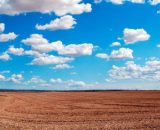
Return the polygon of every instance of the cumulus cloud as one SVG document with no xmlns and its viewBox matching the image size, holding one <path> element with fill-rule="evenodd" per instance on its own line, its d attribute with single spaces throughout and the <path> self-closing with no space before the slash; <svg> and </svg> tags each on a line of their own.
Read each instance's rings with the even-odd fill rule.
<svg viewBox="0 0 160 130">
<path fill-rule="evenodd" d="M 100 53 L 96 54 L 96 57 L 103 59 L 109 59 L 111 57 L 107 54 L 103 53 Z"/>
<path fill-rule="evenodd" d="M 123 4 L 124 0 L 106 0 L 106 2 L 109 2 L 115 4 Z"/>
<path fill-rule="evenodd" d="M 62 83 L 64 81 L 62 79 L 58 78 L 56 79 L 50 79 L 50 82 L 53 83 Z"/>
<path fill-rule="evenodd" d="M 145 3 L 145 0 L 104 0 L 107 2 L 118 5 L 123 4 L 126 2 L 129 2 L 137 4 L 141 4 Z"/>
<path fill-rule="evenodd" d="M 78 80 L 68 79 L 70 80 L 65 80 L 58 78 L 56 79 L 52 78 L 54 79 L 50 79 L 50 86 L 53 86 L 53 83 L 56 87 L 57 85 L 60 89 L 62 86 L 63 91 L 64 89 L 68 90 L 72 90 L 75 89 L 76 90 L 80 89 L 80 90 L 84 89 L 82 90 L 92 89 L 90 88 L 94 89 L 93 88 L 95 89 L 97 87 L 98 83 L 99 82 L 92 83 L 88 83 L 84 81 Z"/>
<path fill-rule="evenodd" d="M 39 57 L 47 55 L 45 53 L 41 53 L 37 51 L 31 50 L 27 50 L 23 53 L 26 55 L 28 55 L 34 57 Z"/>
<path fill-rule="evenodd" d="M 158 5 L 160 2 L 160 0 L 150 0 L 150 4 L 153 5 Z"/>
<path fill-rule="evenodd" d="M 148 62 L 147 60 L 144 66 L 135 64 L 133 61 L 130 61 L 126 62 L 126 66 L 119 67 L 114 65 L 113 65 L 111 70 L 109 72 L 109 76 L 113 79 L 121 79 L 119 80 L 128 79 L 133 79 L 150 80 L 160 80 L 160 61 L 158 60 L 149 60 Z"/>
<path fill-rule="evenodd" d="M 49 43 L 47 39 L 43 38 L 43 35 L 37 34 L 32 34 L 29 38 L 22 40 L 23 43 L 27 45 L 30 45 L 34 51 L 35 50 L 41 52 L 49 52 L 53 50 L 53 48 L 51 44 Z"/>
<path fill-rule="evenodd" d="M 70 80 L 69 80 L 65 82 L 69 85 L 67 86 L 74 87 L 85 87 L 86 85 L 86 83 L 82 81 Z"/>
<path fill-rule="evenodd" d="M 82 0 L 47 0 L 35 0 L 37 1 L 29 0 L 0 0 L 0 14 L 13 15 L 24 13 L 32 12 L 49 13 L 55 13 L 57 15 L 61 16 L 67 14 L 80 14 L 84 12 L 91 12 L 92 8 L 91 9 L 91 4 L 87 3 L 86 4 L 82 2 Z"/>
<path fill-rule="evenodd" d="M 125 28 L 123 32 L 124 36 L 123 37 L 125 43 L 128 44 L 133 44 L 137 42 L 149 40 L 150 36 L 144 29 L 133 29 Z"/>
<path fill-rule="evenodd" d="M 54 67 L 52 68 L 56 70 L 69 69 L 73 68 L 73 66 L 66 64 L 59 64 Z"/>
<path fill-rule="evenodd" d="M 157 10 L 157 14 L 160 14 L 160 10 Z"/>
<path fill-rule="evenodd" d="M 5 81 L 6 79 L 6 77 L 0 74 L 0 81 Z"/>
<path fill-rule="evenodd" d="M 21 74 L 13 74 L 9 80 L 9 81 L 13 82 L 17 84 L 20 84 L 23 79 L 23 75 Z"/>
<path fill-rule="evenodd" d="M 7 52 L 11 54 L 17 55 L 20 56 L 24 54 L 24 49 L 22 48 L 15 48 L 14 46 L 10 46 Z"/>
<path fill-rule="evenodd" d="M 10 70 L 4 70 L 0 72 L 0 74 L 9 74 L 10 72 Z"/>
<path fill-rule="evenodd" d="M 51 79 L 50 82 L 56 84 L 63 84 L 68 86 L 69 87 L 84 87 L 88 85 L 85 83 L 86 82 L 75 80 L 71 80 L 73 79 L 69 80 L 63 80 L 59 78 L 57 79 Z"/>
<path fill-rule="evenodd" d="M 67 68 L 71 68 L 71 66 L 69 66 L 63 63 L 69 62 L 74 60 L 75 59 L 70 57 L 78 56 L 87 55 L 91 55 L 94 47 L 92 44 L 87 43 L 77 44 L 73 44 L 65 45 L 60 41 L 53 42 L 51 43 L 46 39 L 42 36 L 44 35 L 36 34 L 32 34 L 30 37 L 23 40 L 21 41 L 25 44 L 31 46 L 32 49 L 30 50 L 25 51 L 24 54 L 27 55 L 33 56 L 34 58 L 31 63 L 33 65 L 42 65 L 57 64 L 61 64 L 56 66 L 57 69 Z M 46 53 L 52 52 L 54 51 L 56 52 L 60 55 L 69 56 L 69 57 L 66 57 L 49 55 Z"/>
<path fill-rule="evenodd" d="M 50 55 L 46 55 L 44 56 L 38 57 L 34 59 L 33 60 L 31 64 L 36 65 L 42 65 L 57 64 L 61 64 L 75 60 L 72 58 L 66 57 L 56 56 Z"/>
<path fill-rule="evenodd" d="M 145 3 L 145 0 L 130 0 L 131 4 L 132 3 L 142 4 Z"/>
<path fill-rule="evenodd" d="M 113 42 L 110 46 L 112 47 L 121 46 L 121 43 L 119 42 Z"/>
<path fill-rule="evenodd" d="M 160 44 L 157 44 L 157 47 L 160 48 Z"/>
<path fill-rule="evenodd" d="M 77 56 L 88 55 L 92 55 L 93 48 L 94 48 L 93 44 L 85 43 L 81 43 L 83 44 L 70 44 L 65 46 L 65 45 L 60 46 L 63 48 L 58 48 L 57 50 L 60 55 L 73 56 Z"/>
<path fill-rule="evenodd" d="M 36 27 L 38 30 L 53 30 L 51 31 L 56 30 L 66 30 L 74 28 L 74 26 L 76 23 L 75 19 L 71 16 L 69 15 L 65 15 L 67 16 L 64 16 L 60 18 L 58 18 L 52 21 L 48 24 L 42 25 L 37 24 Z"/>
<path fill-rule="evenodd" d="M 94 0 L 94 3 L 97 4 L 101 3 L 103 0 Z"/>
<path fill-rule="evenodd" d="M 55 42 L 49 43 L 49 41 L 42 36 L 44 35 L 36 34 L 32 34 L 29 38 L 22 40 L 23 43 L 27 45 L 30 45 L 34 51 L 37 51 L 41 53 L 47 53 L 53 51 L 57 51 L 59 55 L 73 56 L 90 55 L 91 55 L 94 47 L 93 44 L 87 43 L 78 44 L 74 44 L 64 45 L 61 41 L 57 41 Z"/>
<path fill-rule="evenodd" d="M 4 23 L 0 23 L 0 33 L 2 33 L 5 29 L 5 24 Z"/>
<path fill-rule="evenodd" d="M 13 32 L 6 34 L 0 34 L 0 42 L 6 42 L 16 39 L 18 35 L 17 35 Z"/>
<path fill-rule="evenodd" d="M 121 48 L 118 50 L 113 50 L 110 56 L 111 59 L 133 59 L 133 50 L 132 50 L 128 48 Z"/>
<path fill-rule="evenodd" d="M 4 53 L 0 55 L 0 60 L 7 61 L 11 59 L 9 55 L 5 52 Z"/>
<path fill-rule="evenodd" d="M 39 83 L 45 83 L 45 81 L 39 77 L 35 76 L 34 76 L 26 83 L 29 84 L 39 84 L 37 83 L 41 84 Z"/>
<path fill-rule="evenodd" d="M 111 59 L 115 60 L 128 59 L 133 59 L 133 50 L 132 50 L 128 48 L 121 48 L 118 50 L 113 50 L 110 55 L 104 53 L 100 53 L 96 54 L 96 57 L 104 59 Z"/>
</svg>

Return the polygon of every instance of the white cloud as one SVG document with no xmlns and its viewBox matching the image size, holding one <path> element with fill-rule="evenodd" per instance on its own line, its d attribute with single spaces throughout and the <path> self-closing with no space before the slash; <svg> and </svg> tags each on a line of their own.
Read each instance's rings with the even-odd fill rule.
<svg viewBox="0 0 160 130">
<path fill-rule="evenodd" d="M 113 47 L 117 46 L 121 46 L 121 43 L 119 42 L 114 42 L 109 46 Z"/>
<path fill-rule="evenodd" d="M 6 34 L 0 34 L 0 42 L 6 42 L 16 39 L 18 35 L 17 35 L 13 32 Z"/>
<path fill-rule="evenodd" d="M 60 18 L 58 18 L 52 21 L 48 24 L 42 25 L 38 25 L 37 23 L 36 28 L 39 30 L 53 30 L 51 31 L 56 30 L 66 30 L 74 28 L 74 26 L 76 23 L 75 19 L 71 16 L 69 15 L 67 15 Z"/>
<path fill-rule="evenodd" d="M 106 2 L 110 2 L 114 4 L 123 4 L 124 0 L 106 0 Z"/>
<path fill-rule="evenodd" d="M 133 54 L 133 50 L 132 50 L 128 48 L 121 48 L 118 50 L 113 50 L 110 56 L 111 59 L 133 59 L 133 55 L 131 54 Z"/>
<path fill-rule="evenodd" d="M 45 53 L 41 53 L 37 51 L 31 50 L 27 50 L 23 53 L 26 55 L 27 55 L 35 57 L 39 57 L 47 55 Z"/>
<path fill-rule="evenodd" d="M 62 65 L 57 65 L 55 69 L 69 68 L 73 67 L 65 64 L 64 63 L 69 62 L 73 60 L 74 60 L 74 58 L 70 58 L 74 56 L 91 55 L 94 47 L 92 44 L 83 43 L 81 44 L 73 44 L 65 45 L 60 41 L 53 42 L 51 43 L 46 39 L 42 36 L 44 35 L 36 34 L 32 34 L 29 38 L 22 40 L 23 43 L 27 45 L 31 46 L 32 49 L 24 52 L 25 55 L 29 55 L 34 57 L 31 64 L 34 65 L 43 65 L 56 64 L 60 64 Z M 54 52 L 53 51 L 57 52 L 59 55 L 70 56 L 70 57 L 66 57 L 49 55 L 46 53 L 50 52 Z M 63 67 L 62 66 L 63 63 Z"/>
<path fill-rule="evenodd" d="M 108 2 L 118 5 L 126 3 L 124 2 L 129 2 L 137 4 L 141 4 L 145 3 L 145 0 L 106 0 L 104 1 Z"/>
<path fill-rule="evenodd" d="M 133 44 L 137 42 L 149 40 L 150 36 L 144 29 L 133 29 L 125 28 L 123 32 L 124 36 L 123 37 L 125 43 L 128 44 Z"/>
<path fill-rule="evenodd" d="M 9 55 L 5 52 L 4 53 L 0 55 L 0 60 L 7 61 L 11 59 Z"/>
<path fill-rule="evenodd" d="M 96 54 L 96 57 L 104 59 L 111 59 L 115 60 L 128 59 L 133 59 L 133 50 L 132 50 L 128 48 L 121 48 L 118 50 L 113 50 L 110 55 L 104 53 L 100 53 Z"/>
<path fill-rule="evenodd" d="M 10 72 L 10 70 L 3 70 L 5 71 L 1 71 L 0 74 L 9 74 Z"/>
<path fill-rule="evenodd" d="M 11 54 L 17 55 L 20 56 L 24 54 L 24 49 L 22 48 L 15 48 L 14 46 L 10 46 L 7 52 Z"/>
<path fill-rule="evenodd" d="M 90 55 L 91 55 L 94 47 L 93 44 L 87 43 L 78 44 L 74 44 L 64 45 L 61 41 L 57 41 L 55 42 L 49 43 L 49 41 L 42 36 L 44 35 L 36 34 L 32 34 L 29 38 L 22 40 L 23 43 L 27 45 L 30 45 L 34 51 L 37 51 L 41 53 L 45 53 L 53 51 L 57 51 L 59 55 L 73 56 Z"/>
<path fill-rule="evenodd" d="M 94 0 L 94 3 L 97 4 L 101 3 L 103 0 Z"/>
<path fill-rule="evenodd" d="M 64 81 L 62 79 L 58 78 L 56 79 L 50 79 L 50 82 L 53 83 L 62 83 Z"/>
<path fill-rule="evenodd" d="M 157 10 L 157 14 L 160 14 L 160 10 Z"/>
<path fill-rule="evenodd" d="M 160 0 L 151 0 L 149 1 L 151 5 L 156 5 L 160 3 Z"/>
<path fill-rule="evenodd" d="M 55 56 L 51 55 L 47 55 L 45 56 L 38 57 L 34 59 L 33 60 L 31 64 L 36 65 L 42 65 L 57 64 L 61 64 L 72 61 L 73 60 L 75 59 L 67 57 Z"/>
<path fill-rule="evenodd" d="M 113 79 L 119 79 L 121 80 L 126 79 L 130 79 L 147 80 L 160 80 L 160 61 L 158 60 L 149 60 L 151 61 L 147 61 L 144 66 L 138 65 L 136 64 L 132 61 L 126 62 L 126 66 L 120 67 L 113 65 L 112 69 L 109 72 L 109 76 Z"/>
<path fill-rule="evenodd" d="M 26 83 L 29 84 L 37 84 L 40 83 L 38 84 L 44 83 L 46 82 L 42 79 L 36 76 L 34 76 Z"/>
<path fill-rule="evenodd" d="M 92 55 L 93 48 L 94 48 L 93 44 L 83 43 L 81 44 L 71 44 L 64 46 L 63 44 L 62 48 L 60 48 L 57 50 L 60 55 L 73 56 L 89 55 Z"/>
<path fill-rule="evenodd" d="M 9 80 L 10 81 L 11 81 L 15 83 L 20 84 L 23 79 L 23 75 L 21 74 L 13 74 Z"/>
<path fill-rule="evenodd" d="M 82 81 L 71 80 L 67 80 L 69 81 L 66 81 L 67 85 L 71 87 L 85 87 L 86 85 L 86 83 Z"/>
<path fill-rule="evenodd" d="M 75 80 L 71 80 L 73 79 L 69 80 L 63 80 L 59 78 L 55 79 L 51 79 L 50 82 L 52 83 L 65 85 L 69 87 L 84 87 L 88 85 L 85 83 L 86 82 Z"/>
<path fill-rule="evenodd" d="M 0 14 L 14 15 L 23 13 L 32 12 L 49 13 L 56 13 L 54 14 L 61 16 L 59 15 L 72 14 L 80 14 L 84 12 L 91 12 L 92 8 L 91 9 L 91 4 L 86 3 L 85 5 L 82 1 L 83 0 L 35 0 L 37 1 L 29 0 L 0 0 Z"/>
<path fill-rule="evenodd" d="M 34 51 L 35 50 L 41 52 L 49 52 L 53 50 L 53 48 L 51 44 L 49 43 L 47 39 L 43 38 L 43 35 L 37 34 L 32 34 L 29 38 L 22 40 L 23 43 L 27 45 L 30 45 Z"/>
<path fill-rule="evenodd" d="M 41 87 L 52 87 L 51 84 L 46 83 L 42 83 L 38 85 Z"/>
<path fill-rule="evenodd" d="M 59 64 L 54 67 L 53 68 L 53 69 L 58 70 L 65 69 L 69 69 L 73 68 L 73 66 L 66 64 Z"/>
<path fill-rule="evenodd" d="M 160 45 L 160 44 L 158 44 L 157 46 L 159 49 Z"/>
<path fill-rule="evenodd" d="M 2 33 L 5 29 L 5 24 L 4 23 L 0 23 L 0 33 Z"/>
<path fill-rule="evenodd" d="M 0 81 L 5 81 L 6 80 L 5 76 L 4 76 L 0 74 Z"/>
<path fill-rule="evenodd" d="M 96 54 L 96 57 L 103 59 L 109 59 L 111 57 L 107 54 L 103 53 L 100 53 Z"/>
<path fill-rule="evenodd" d="M 132 3 L 142 4 L 145 3 L 145 0 L 130 0 L 131 4 Z"/>
</svg>

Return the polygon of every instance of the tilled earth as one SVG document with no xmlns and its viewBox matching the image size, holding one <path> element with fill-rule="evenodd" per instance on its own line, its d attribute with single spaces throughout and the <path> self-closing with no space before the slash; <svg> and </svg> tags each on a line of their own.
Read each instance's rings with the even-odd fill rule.
<svg viewBox="0 0 160 130">
<path fill-rule="evenodd" d="M 160 130 L 160 91 L 102 91 L 100 92 L 0 92 L 0 130 Z"/>
</svg>

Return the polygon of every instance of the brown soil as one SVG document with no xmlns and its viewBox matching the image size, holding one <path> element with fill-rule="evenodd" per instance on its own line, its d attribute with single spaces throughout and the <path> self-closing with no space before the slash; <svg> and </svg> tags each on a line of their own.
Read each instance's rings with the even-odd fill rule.
<svg viewBox="0 0 160 130">
<path fill-rule="evenodd" d="M 160 91 L 107 91 L 103 92 L 40 92 L 36 93 L 26 92 L 0 92 L 0 130 L 160 130 Z"/>
</svg>

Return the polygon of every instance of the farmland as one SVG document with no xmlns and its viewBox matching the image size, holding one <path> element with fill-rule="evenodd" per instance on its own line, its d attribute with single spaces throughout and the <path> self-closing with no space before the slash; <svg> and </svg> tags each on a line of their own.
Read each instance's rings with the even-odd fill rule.
<svg viewBox="0 0 160 130">
<path fill-rule="evenodd" d="M 136 130 L 140 129 L 145 130 L 160 130 L 160 91 L 101 91 L 99 92 L 0 92 L 0 130 L 116 130 L 118 129 L 123 130 L 127 130 L 132 129 Z"/>
</svg>

